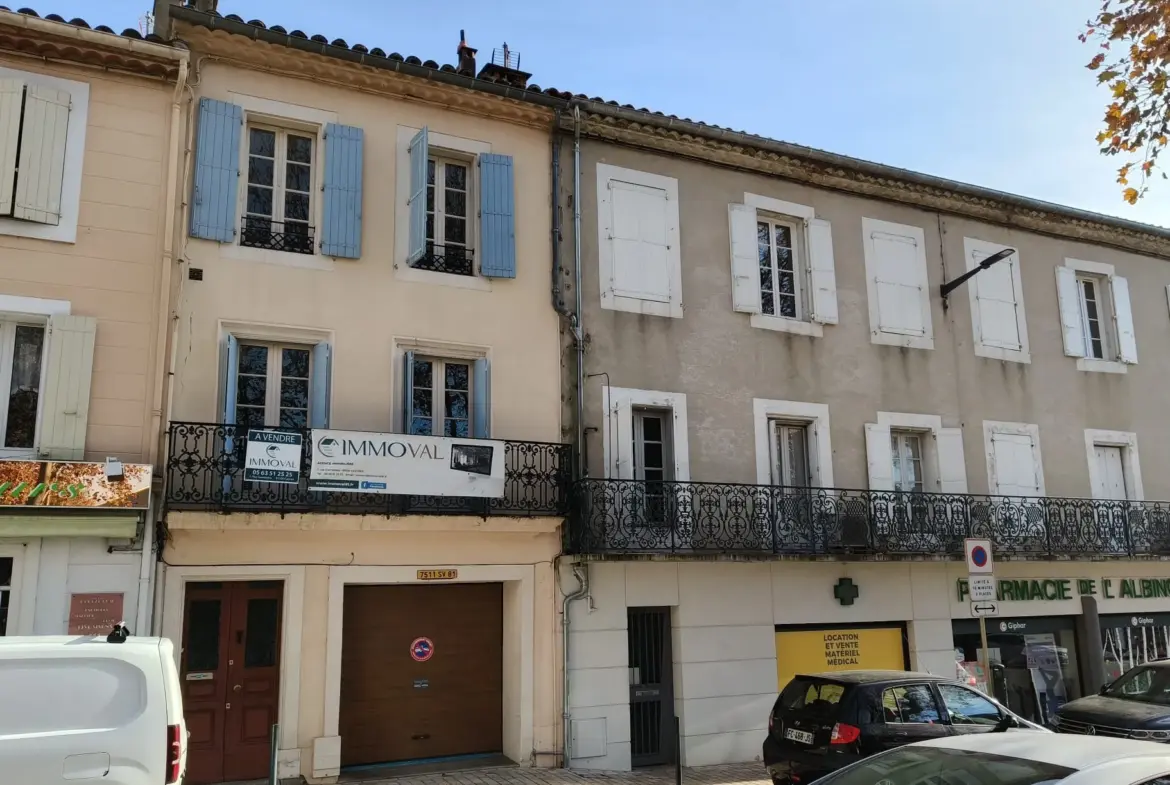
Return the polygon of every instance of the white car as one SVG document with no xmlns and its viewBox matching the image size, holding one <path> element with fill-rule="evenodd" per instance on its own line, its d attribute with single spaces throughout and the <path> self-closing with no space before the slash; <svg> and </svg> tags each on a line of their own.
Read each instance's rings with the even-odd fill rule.
<svg viewBox="0 0 1170 785">
<path fill-rule="evenodd" d="M 815 785 L 1170 785 L 1170 746 L 1149 742 L 1110 738 L 1031 733 L 987 733 L 976 735 L 952 736 L 904 746 L 867 758 L 816 781 Z"/>
</svg>

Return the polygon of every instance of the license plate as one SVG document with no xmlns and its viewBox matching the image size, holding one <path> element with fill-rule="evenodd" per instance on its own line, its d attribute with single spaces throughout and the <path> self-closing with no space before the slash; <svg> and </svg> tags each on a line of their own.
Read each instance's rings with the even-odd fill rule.
<svg viewBox="0 0 1170 785">
<path fill-rule="evenodd" d="M 809 732 L 789 728 L 785 730 L 784 736 L 787 739 L 810 745 L 814 743 L 814 735 Z"/>
</svg>

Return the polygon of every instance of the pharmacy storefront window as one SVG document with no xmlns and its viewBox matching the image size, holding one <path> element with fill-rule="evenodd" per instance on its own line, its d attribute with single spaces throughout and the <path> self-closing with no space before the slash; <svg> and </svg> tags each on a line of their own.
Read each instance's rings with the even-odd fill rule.
<svg viewBox="0 0 1170 785">
<path fill-rule="evenodd" d="M 1132 667 L 1152 661 L 1170 658 L 1170 614 L 1156 614 L 1130 614 L 1102 615 L 1100 619 L 1106 682 L 1112 682 Z"/>
<path fill-rule="evenodd" d="M 953 622 L 955 656 L 959 672 L 969 674 L 974 686 L 989 692 L 1014 712 L 1033 722 L 1048 724 L 1058 708 L 1065 703 L 1081 696 L 1079 668 L 1074 625 L 1076 617 L 1037 617 L 1010 619 L 987 619 L 990 675 L 983 675 L 979 623 L 973 619 Z"/>
</svg>

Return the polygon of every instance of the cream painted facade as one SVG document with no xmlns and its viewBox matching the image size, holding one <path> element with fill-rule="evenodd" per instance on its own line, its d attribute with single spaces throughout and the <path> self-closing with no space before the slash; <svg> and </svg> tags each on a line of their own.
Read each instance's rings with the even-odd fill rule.
<svg viewBox="0 0 1170 785">
<path fill-rule="evenodd" d="M 237 107 L 241 117 L 240 181 L 247 177 L 250 132 L 257 127 L 312 140 L 310 216 L 320 239 L 326 210 L 319 195 L 328 186 L 332 128 L 360 129 L 359 250 L 348 258 L 327 255 L 318 243 L 311 254 L 241 246 L 245 185 L 230 208 L 231 240 L 219 242 L 194 236 L 202 181 L 189 172 L 183 193 L 190 194 L 181 276 L 173 294 L 177 320 L 172 424 L 225 422 L 226 343 L 282 348 L 328 346 L 327 384 L 310 388 L 309 408 L 332 428 L 379 433 L 406 433 L 404 380 L 411 355 L 468 364 L 490 363 L 490 375 L 475 377 L 471 398 L 486 408 L 491 438 L 511 442 L 560 443 L 560 323 L 550 303 L 550 111 L 414 76 L 401 75 L 208 29 L 223 20 L 175 7 L 176 35 L 188 43 L 199 65 L 191 112 L 203 105 Z M 346 586 L 421 584 L 420 571 L 453 571 L 442 583 L 499 583 L 503 598 L 503 755 L 522 765 L 557 765 L 560 740 L 558 602 L 553 566 L 560 550 L 560 517 L 551 510 L 520 516 L 468 513 L 423 515 L 281 511 L 278 504 L 200 511 L 182 503 L 183 481 L 173 478 L 159 632 L 177 640 L 184 639 L 184 606 L 193 582 L 280 581 L 279 757 L 279 776 L 333 782 L 342 769 L 346 739 L 339 733 Z M 467 167 L 468 243 L 478 253 L 486 230 L 477 211 L 482 172 L 477 163 L 510 158 L 514 184 L 514 277 L 457 274 L 420 269 L 408 262 L 412 142 L 424 128 L 439 164 Z M 179 436 L 171 452 L 208 449 L 214 438 L 184 443 Z M 219 477 L 192 480 L 191 488 L 218 489 Z M 191 143 L 198 149 L 201 132 L 196 121 Z M 386 656 L 406 659 L 405 647 Z"/>
<path fill-rule="evenodd" d="M 116 35 L 0 9 L 0 386 L 6 391 L 0 423 L 0 459 L 101 461 L 113 456 L 124 462 L 156 465 L 151 509 L 120 515 L 107 510 L 80 518 L 58 514 L 32 518 L 10 508 L 0 519 L 0 635 L 65 634 L 70 628 L 72 599 L 77 595 L 109 594 L 133 633 L 149 631 L 155 560 L 154 525 L 162 492 L 158 462 L 164 397 L 167 300 L 177 201 L 173 198 L 182 139 L 182 121 L 176 92 L 187 71 L 186 53 L 152 40 Z"/>
<path fill-rule="evenodd" d="M 683 762 L 687 767 L 759 759 L 771 708 L 779 690 L 777 629 L 790 626 L 821 629 L 888 622 L 904 625 L 909 668 L 953 677 L 956 673 L 954 623 L 972 623 L 968 603 L 960 600 L 957 584 L 966 574 L 964 564 L 940 562 L 862 563 L 809 563 L 785 562 L 598 562 L 589 565 L 590 598 L 570 606 L 570 709 L 574 731 L 573 768 L 619 770 L 630 768 L 630 679 L 627 654 L 627 608 L 670 607 L 675 708 L 681 726 Z M 1144 599 L 1120 597 L 1122 579 L 1166 578 L 1165 562 L 1067 561 L 1054 563 L 1010 561 L 997 564 L 997 580 L 1067 579 L 1074 589 L 1068 600 L 1002 601 L 999 616 L 987 621 L 993 636 L 1001 624 L 1018 624 L 1038 617 L 1064 619 L 1072 629 L 1083 610 L 1075 588 L 1079 579 L 1094 580 L 1101 617 L 1123 615 L 1112 625 L 1141 632 L 1131 617 L 1170 613 L 1170 595 Z M 850 578 L 860 591 L 854 605 L 845 607 L 834 598 L 833 586 L 842 578 Z M 1079 630 L 1073 660 L 1084 656 Z M 1105 578 L 1111 581 L 1111 600 L 1102 590 Z"/>
</svg>

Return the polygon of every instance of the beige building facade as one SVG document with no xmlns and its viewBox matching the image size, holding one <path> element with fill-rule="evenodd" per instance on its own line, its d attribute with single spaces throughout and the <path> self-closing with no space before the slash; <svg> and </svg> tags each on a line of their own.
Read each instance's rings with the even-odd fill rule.
<svg viewBox="0 0 1170 785">
<path fill-rule="evenodd" d="M 1094 692 L 1118 668 L 1167 654 L 1170 602 L 1160 581 L 1170 542 L 1167 425 L 1160 399 L 1170 355 L 1161 348 L 1170 325 L 1170 232 L 614 105 L 579 100 L 577 124 L 566 115 L 564 167 L 579 159 L 579 186 L 565 181 L 559 200 L 580 206 L 579 226 L 566 228 L 566 244 L 580 244 L 580 289 L 585 368 L 566 372 L 566 417 L 576 420 L 588 476 L 577 483 L 568 541 L 586 581 L 587 601 L 571 604 L 567 699 L 574 768 L 618 769 L 670 760 L 677 716 L 684 764 L 758 760 L 772 701 L 794 671 L 846 667 L 908 667 L 949 674 L 994 693 L 1017 711 L 1044 723 L 1063 701 Z M 965 537 L 989 538 L 997 561 L 990 675 L 979 666 L 977 628 L 960 561 Z M 846 638 L 859 646 L 847 657 L 815 656 Z M 579 586 L 564 568 L 565 590 Z"/>
<path fill-rule="evenodd" d="M 155 528 L 162 496 L 158 471 L 165 387 L 166 307 L 177 204 L 174 196 L 181 143 L 180 92 L 187 73 L 187 54 L 132 30 L 90 29 L 86 22 L 0 10 L 0 386 L 6 392 L 0 408 L 0 635 L 106 633 L 121 620 L 136 634 L 149 630 L 155 565 Z"/>
<path fill-rule="evenodd" d="M 523 76 L 505 69 L 497 81 L 475 78 L 474 58 L 446 68 L 219 15 L 179 6 L 164 9 L 173 37 L 188 46 L 196 63 L 182 261 L 174 293 L 176 325 L 168 468 L 166 569 L 156 629 L 182 644 L 191 783 L 267 777 L 270 733 L 276 724 L 278 775 L 331 782 L 346 768 L 431 758 L 506 759 L 524 765 L 557 765 L 560 740 L 558 598 L 555 576 L 572 454 L 561 442 L 559 317 L 551 305 L 550 180 L 553 101 L 521 102 Z M 334 451 L 371 450 L 398 462 L 382 480 L 321 491 L 309 471 Z M 291 452 L 268 452 L 287 474 L 254 474 L 250 434 L 275 434 Z M 445 461 L 476 460 L 486 448 L 496 491 L 476 495 L 473 474 Z"/>
</svg>

